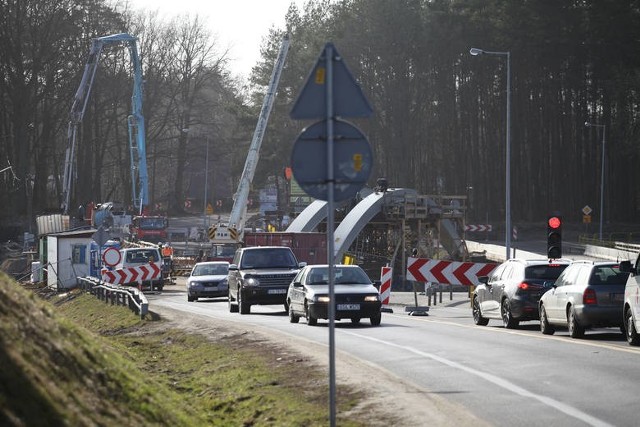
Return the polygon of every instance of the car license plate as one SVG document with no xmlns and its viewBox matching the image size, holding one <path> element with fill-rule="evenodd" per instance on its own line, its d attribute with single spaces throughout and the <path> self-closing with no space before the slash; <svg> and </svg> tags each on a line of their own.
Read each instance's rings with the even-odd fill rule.
<svg viewBox="0 0 640 427">
<path fill-rule="evenodd" d="M 207 290 L 218 290 L 218 286 L 209 286 L 204 288 Z"/>
<path fill-rule="evenodd" d="M 285 289 L 269 289 L 268 292 L 268 294 L 284 294 L 288 291 Z"/>
<path fill-rule="evenodd" d="M 347 311 L 360 310 L 360 304 L 338 304 L 337 307 L 338 311 L 339 310 Z"/>
</svg>

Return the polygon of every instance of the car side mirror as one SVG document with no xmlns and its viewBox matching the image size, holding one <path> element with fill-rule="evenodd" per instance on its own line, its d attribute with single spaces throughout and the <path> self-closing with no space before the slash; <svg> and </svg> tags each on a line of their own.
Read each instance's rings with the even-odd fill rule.
<svg viewBox="0 0 640 427">
<path fill-rule="evenodd" d="M 234 264 L 230 264 L 228 268 L 229 271 L 237 271 L 238 269 L 238 265 Z"/>
<path fill-rule="evenodd" d="M 306 266 L 307 264 L 307 262 L 299 262 L 298 265 L 299 268 L 302 268 Z"/>
<path fill-rule="evenodd" d="M 293 287 L 302 287 L 302 283 L 300 282 L 293 282 Z"/>
<path fill-rule="evenodd" d="M 625 260 L 627 261 L 624 261 L 620 262 L 620 271 L 624 273 L 630 273 L 634 275 L 636 275 L 637 274 L 636 269 L 632 266 L 631 261 Z"/>
<path fill-rule="evenodd" d="M 479 282 L 483 284 L 488 285 L 488 276 L 479 276 L 478 279 Z"/>
</svg>

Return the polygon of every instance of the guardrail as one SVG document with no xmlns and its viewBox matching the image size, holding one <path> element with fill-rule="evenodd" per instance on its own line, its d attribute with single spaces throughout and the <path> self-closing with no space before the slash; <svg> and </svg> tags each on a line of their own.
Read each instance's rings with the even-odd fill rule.
<svg viewBox="0 0 640 427">
<path fill-rule="evenodd" d="M 617 249 L 627 251 L 627 252 L 631 252 L 640 253 L 640 244 L 634 244 L 623 242 L 615 242 L 614 244 L 614 248 Z"/>
<path fill-rule="evenodd" d="M 98 279 L 87 277 L 79 277 L 80 287 L 84 290 L 89 292 L 104 302 L 109 302 L 113 305 L 125 305 L 142 319 L 148 312 L 148 302 L 144 294 L 137 288 L 121 286 L 99 281 Z"/>
</svg>

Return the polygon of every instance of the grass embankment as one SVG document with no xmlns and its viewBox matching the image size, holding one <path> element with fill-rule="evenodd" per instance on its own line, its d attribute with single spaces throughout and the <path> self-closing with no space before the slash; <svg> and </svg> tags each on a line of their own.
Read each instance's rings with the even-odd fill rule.
<svg viewBox="0 0 640 427">
<path fill-rule="evenodd" d="M 249 344 L 238 334 L 216 338 L 174 328 L 166 321 L 151 315 L 141 320 L 126 308 L 103 304 L 88 294 L 76 291 L 44 301 L 0 272 L 0 426 L 69 425 L 73 426 L 96 425 L 237 426 L 246 425 L 307 426 L 328 424 L 326 375 L 299 356 L 280 354 L 268 343 Z M 358 393 L 339 387 L 339 414 L 353 408 L 359 400 Z M 351 421 L 340 418 L 340 425 L 365 425 L 367 420 Z"/>
</svg>

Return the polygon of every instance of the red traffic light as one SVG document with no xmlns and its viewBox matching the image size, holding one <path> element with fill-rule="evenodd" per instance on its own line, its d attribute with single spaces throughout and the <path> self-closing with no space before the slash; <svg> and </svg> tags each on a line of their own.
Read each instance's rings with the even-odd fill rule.
<svg viewBox="0 0 640 427">
<path fill-rule="evenodd" d="M 557 216 L 553 216 L 548 219 L 548 226 L 553 229 L 556 229 L 560 227 L 561 225 L 561 220 Z"/>
</svg>

